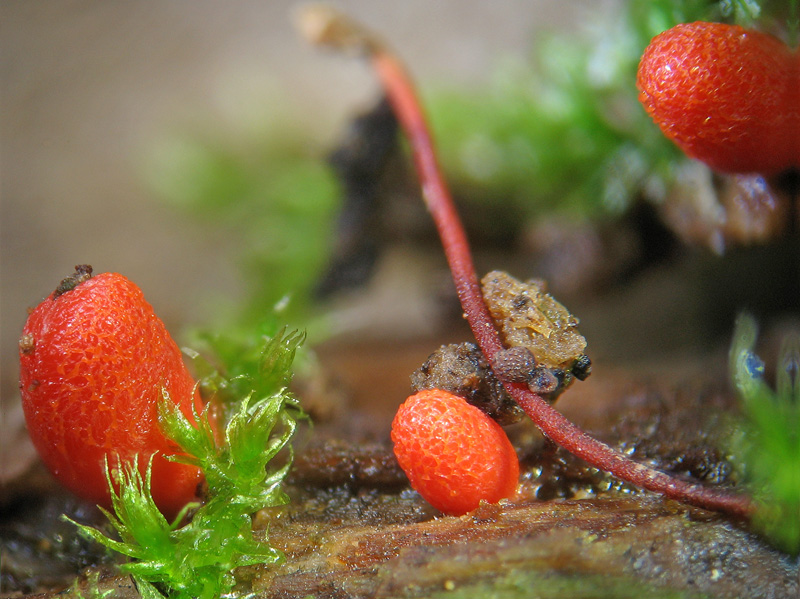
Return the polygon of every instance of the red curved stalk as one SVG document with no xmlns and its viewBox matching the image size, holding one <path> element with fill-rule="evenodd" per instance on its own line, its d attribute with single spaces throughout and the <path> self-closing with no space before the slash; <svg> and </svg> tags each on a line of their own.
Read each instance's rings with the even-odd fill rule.
<svg viewBox="0 0 800 599">
<path fill-rule="evenodd" d="M 337 15 L 338 21 L 326 23 L 324 35 L 316 35 L 316 41 L 358 50 L 369 57 L 400 122 L 410 142 L 425 201 L 437 227 L 465 316 L 486 359 L 494 367 L 497 353 L 503 345 L 484 301 L 465 232 L 439 167 L 430 133 L 413 85 L 400 61 L 371 34 L 356 24 Z M 560 446 L 594 466 L 634 485 L 685 503 L 746 518 L 754 513 L 754 505 L 748 497 L 690 483 L 638 463 L 589 435 L 548 404 L 544 399 L 520 384 L 503 383 L 508 392 L 545 435 Z"/>
</svg>

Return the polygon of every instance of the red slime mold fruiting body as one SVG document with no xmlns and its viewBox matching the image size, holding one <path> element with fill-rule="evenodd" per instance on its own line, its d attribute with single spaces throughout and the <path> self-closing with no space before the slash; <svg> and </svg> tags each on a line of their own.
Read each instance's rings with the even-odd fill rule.
<svg viewBox="0 0 800 599">
<path fill-rule="evenodd" d="M 514 494 L 518 483 L 519 465 L 516 453 L 502 428 L 493 420 L 478 408 L 469 404 L 462 398 L 438 389 L 421 391 L 409 397 L 399 409 L 392 424 L 392 437 L 395 455 L 414 488 L 434 507 L 449 515 L 461 515 L 476 509 L 482 501 L 495 503 Z"/>
<path fill-rule="evenodd" d="M 687 155 L 702 161 L 714 170 L 733 173 L 750 172 L 773 175 L 792 168 L 800 168 L 800 55 L 776 38 L 761 32 L 719 23 L 696 22 L 676 26 L 656 36 L 645 50 L 639 66 L 637 85 L 640 91 L 639 99 L 666 136 L 675 142 Z"/>
<path fill-rule="evenodd" d="M 24 412 L 30 436 L 44 463 L 64 486 L 82 498 L 110 508 L 110 495 L 105 472 L 106 459 L 112 469 L 119 459 L 125 461 L 137 458 L 142 472 L 152 455 L 157 453 L 152 464 L 152 495 L 160 510 L 167 516 L 174 515 L 195 496 L 201 474 L 197 467 L 167 461 L 162 455 L 178 453 L 178 447 L 163 435 L 158 424 L 158 405 L 164 389 L 189 419 L 193 421 L 192 406 L 200 413 L 202 405 L 179 349 L 137 286 L 117 273 L 105 273 L 84 280 L 64 291 L 61 287 L 30 313 L 20 341 L 20 385 Z"/>
</svg>

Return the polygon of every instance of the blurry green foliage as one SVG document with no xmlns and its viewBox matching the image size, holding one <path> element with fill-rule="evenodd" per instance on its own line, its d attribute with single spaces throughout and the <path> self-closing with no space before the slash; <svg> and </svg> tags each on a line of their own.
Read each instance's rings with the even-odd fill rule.
<svg viewBox="0 0 800 599">
<path fill-rule="evenodd" d="M 637 196 L 659 202 L 666 194 L 677 163 L 686 159 L 660 132 L 637 101 L 636 70 L 642 51 L 653 36 L 678 23 L 701 19 L 734 21 L 747 24 L 774 12 L 788 15 L 780 0 L 628 0 L 610 14 L 598 14 L 596 21 L 584 23 L 574 35 L 545 35 L 535 41 L 529 60 L 507 61 L 498 67 L 490 85 L 481 89 L 438 90 L 426 93 L 434 131 L 448 177 L 466 199 L 515 208 L 512 213 L 531 218 L 555 209 L 591 216 L 622 213 Z M 340 189 L 331 169 L 325 164 L 313 131 L 305 130 L 302 116 L 284 108 L 270 114 L 267 125 L 239 126 L 225 134 L 197 127 L 195 134 L 173 135 L 151 149 L 145 177 L 155 195 L 216 228 L 209 241 L 213 244 L 218 230 L 235 239 L 248 295 L 244 303 L 236 306 L 236 326 L 250 326 L 290 294 L 292 301 L 285 305 L 282 320 L 307 328 L 314 286 L 329 256 Z"/>
<path fill-rule="evenodd" d="M 305 138 L 314 132 L 276 125 L 265 130 L 257 128 L 250 138 L 229 141 L 228 137 L 208 133 L 168 137 L 154 147 L 145 174 L 147 182 L 158 197 L 214 227 L 209 243 L 213 243 L 222 234 L 236 244 L 234 251 L 240 253 L 239 265 L 247 286 L 247 296 L 242 304 L 237 306 L 234 326 L 250 326 L 259 322 L 277 306 L 282 309 L 282 320 L 304 326 L 315 283 L 328 258 L 336 211 L 339 204 L 339 188 L 334 176 L 315 145 Z"/>
<path fill-rule="evenodd" d="M 468 198 L 486 202 L 510 202 L 522 213 L 532 217 L 554 209 L 591 216 L 621 213 L 638 196 L 657 202 L 665 196 L 678 161 L 686 160 L 677 148 L 662 135 L 637 100 L 636 73 L 643 50 L 655 35 L 677 24 L 696 20 L 733 21 L 748 25 L 761 15 L 761 2 L 754 0 L 627 0 L 621 9 L 584 25 L 573 35 L 546 35 L 536 40 L 530 60 L 502 64 L 487 89 L 438 91 L 427 96 L 443 163 L 456 188 L 464 191 Z"/>
<path fill-rule="evenodd" d="M 800 336 L 791 332 L 783 341 L 776 367 L 776 389 L 771 389 L 764 380 L 766 366 L 754 352 L 757 333 L 756 324 L 752 317 L 745 315 L 738 318 L 730 355 L 730 366 L 734 383 L 741 400 L 743 419 L 737 423 L 730 445 L 735 462 L 754 495 L 759 508 L 753 522 L 779 546 L 796 556 L 800 551 Z"/>
</svg>

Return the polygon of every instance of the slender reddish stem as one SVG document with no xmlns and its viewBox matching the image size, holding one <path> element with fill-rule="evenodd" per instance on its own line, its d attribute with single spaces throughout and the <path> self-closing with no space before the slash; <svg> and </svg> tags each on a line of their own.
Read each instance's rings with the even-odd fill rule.
<svg viewBox="0 0 800 599">
<path fill-rule="evenodd" d="M 438 230 L 463 310 L 480 348 L 490 365 L 495 366 L 497 352 L 504 347 L 484 301 L 465 232 L 438 164 L 433 144 L 421 105 L 416 96 L 415 89 L 403 65 L 372 33 L 331 9 L 314 9 L 305 16 L 306 33 L 313 41 L 342 49 L 356 50 L 370 58 L 398 118 L 410 142 L 425 201 Z M 545 435 L 560 446 L 594 466 L 632 484 L 685 503 L 746 518 L 754 513 L 754 505 L 748 497 L 683 481 L 638 463 L 589 435 L 548 404 L 544 399 L 521 384 L 503 383 L 508 392 Z"/>
<path fill-rule="evenodd" d="M 410 81 L 403 67 L 396 58 L 386 52 L 376 52 L 373 56 L 373 64 L 410 142 L 422 187 L 423 197 L 435 223 L 445 251 L 461 305 L 481 349 L 489 357 L 504 348 L 497 334 L 493 321 L 484 302 L 467 238 L 460 219 L 440 170 L 426 121 Z"/>
<path fill-rule="evenodd" d="M 493 366 L 497 353 L 503 345 L 483 299 L 465 232 L 439 167 L 430 133 L 412 84 L 403 67 L 395 57 L 385 52 L 377 51 L 372 54 L 373 64 L 411 144 L 426 204 L 436 224 L 466 318 L 487 361 Z M 505 388 L 545 435 L 560 446 L 594 466 L 637 486 L 695 506 L 721 511 L 740 517 L 750 517 L 755 507 L 748 497 L 686 482 L 638 463 L 589 435 L 548 404 L 545 400 L 522 385 L 505 383 Z"/>
</svg>

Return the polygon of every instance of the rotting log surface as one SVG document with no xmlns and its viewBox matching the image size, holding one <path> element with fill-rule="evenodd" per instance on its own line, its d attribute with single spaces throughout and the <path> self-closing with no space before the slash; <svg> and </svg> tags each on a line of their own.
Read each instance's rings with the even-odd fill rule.
<svg viewBox="0 0 800 599">
<path fill-rule="evenodd" d="M 256 515 L 255 530 L 268 528 L 271 542 L 286 552 L 287 561 L 280 566 L 242 568 L 237 573 L 241 590 L 265 599 L 297 597 L 336 598 L 397 597 L 524 597 L 561 598 L 764 597 L 795 599 L 799 595 L 797 561 L 769 546 L 761 537 L 721 515 L 686 506 L 630 488 L 542 439 L 532 425 L 511 427 L 510 434 L 519 452 L 523 471 L 519 498 L 498 506 L 485 506 L 462 518 L 442 517 L 410 489 L 379 432 L 386 423 L 374 415 L 374 429 L 342 434 L 355 412 L 341 409 L 331 422 L 321 422 L 310 431 L 307 446 L 300 443 L 289 483 L 291 504 Z M 733 485 L 737 483 L 720 445 L 721 418 L 732 408 L 732 397 L 708 387 L 686 386 L 675 392 L 673 382 L 631 383 L 630 371 L 614 374 L 603 368 L 601 374 L 571 388 L 562 405 L 605 442 L 659 468 L 712 485 Z M 139 596 L 127 578 L 112 576 L 100 580 L 99 589 L 113 588 L 119 598 Z"/>
<path fill-rule="evenodd" d="M 528 597 L 535 584 L 540 597 L 551 597 L 567 588 L 578 597 L 676 596 L 674 591 L 683 591 L 685 596 L 737 597 L 797 597 L 797 572 L 791 561 L 715 515 L 647 495 L 541 502 L 532 500 L 501 506 L 486 506 L 463 518 L 445 517 L 416 522 L 402 521 L 422 515 L 413 494 L 396 496 L 392 509 L 376 508 L 387 498 L 368 494 L 348 499 L 331 497 L 323 520 L 301 515 L 271 529 L 272 539 L 287 551 L 288 563 L 277 570 L 251 572 L 253 586 L 264 598 L 293 597 L 428 597 L 458 589 L 468 596 Z M 395 513 L 398 523 L 360 523 L 359 514 L 372 510 Z M 331 516 L 339 512 L 340 524 L 331 526 Z"/>
</svg>

